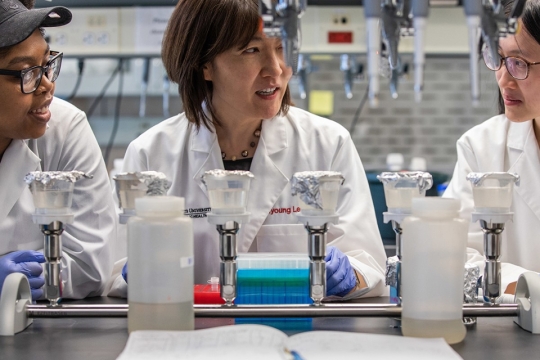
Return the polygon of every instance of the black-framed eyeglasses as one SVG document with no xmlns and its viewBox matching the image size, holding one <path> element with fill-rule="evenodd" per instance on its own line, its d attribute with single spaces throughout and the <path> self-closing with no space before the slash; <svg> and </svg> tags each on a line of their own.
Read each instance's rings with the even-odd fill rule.
<svg viewBox="0 0 540 360">
<path fill-rule="evenodd" d="M 502 66 L 503 61 L 508 72 L 511 76 L 517 80 L 523 80 L 527 78 L 529 73 L 529 67 L 533 65 L 538 65 L 540 62 L 528 62 L 522 58 L 513 56 L 503 57 L 499 57 L 499 61 L 497 63 L 497 59 L 493 59 L 488 47 L 484 46 L 482 50 L 483 59 L 488 69 L 495 71 L 499 70 Z"/>
<path fill-rule="evenodd" d="M 8 70 L 0 69 L 0 75 L 6 75 L 13 76 L 20 79 L 21 91 L 25 94 L 33 93 L 39 86 L 44 74 L 51 82 L 55 82 L 60 72 L 63 55 L 63 52 L 50 51 L 50 59 L 45 66 L 34 66 L 20 71 L 14 70 Z"/>
</svg>

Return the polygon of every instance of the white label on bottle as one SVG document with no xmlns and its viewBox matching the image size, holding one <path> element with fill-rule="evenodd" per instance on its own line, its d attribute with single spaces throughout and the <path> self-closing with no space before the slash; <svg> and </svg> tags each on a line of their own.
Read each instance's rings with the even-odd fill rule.
<svg viewBox="0 0 540 360">
<path fill-rule="evenodd" d="M 181 268 L 191 267 L 194 265 L 194 261 L 193 257 L 181 257 L 180 260 L 180 264 Z"/>
</svg>

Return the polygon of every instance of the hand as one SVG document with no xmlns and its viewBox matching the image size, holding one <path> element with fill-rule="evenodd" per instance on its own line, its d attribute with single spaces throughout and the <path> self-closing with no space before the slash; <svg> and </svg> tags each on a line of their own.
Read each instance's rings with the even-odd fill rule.
<svg viewBox="0 0 540 360">
<path fill-rule="evenodd" d="M 516 282 L 512 282 L 508 284 L 504 292 L 506 294 L 510 294 L 514 295 L 516 290 L 517 282 L 516 280 Z"/>
<path fill-rule="evenodd" d="M 45 262 L 45 258 L 43 254 L 37 251 L 29 250 L 11 252 L 1 257 L 0 258 L 0 286 L 3 286 L 4 281 L 7 276 L 12 273 L 21 273 L 28 278 L 32 295 L 32 300 L 34 301 L 42 297 L 44 293 L 42 288 L 45 283 L 42 266 L 39 264 Z"/>
<path fill-rule="evenodd" d="M 348 294 L 357 284 L 357 278 L 354 270 L 349 261 L 347 256 L 334 246 L 327 246 L 327 255 L 325 259 L 326 263 L 327 287 L 327 296 L 336 295 L 342 297 Z"/>
<path fill-rule="evenodd" d="M 122 269 L 122 275 L 123 279 L 127 282 L 126 283 L 128 282 L 127 277 L 128 277 L 127 272 L 128 272 L 127 265 L 127 260 L 126 262 Z"/>
</svg>

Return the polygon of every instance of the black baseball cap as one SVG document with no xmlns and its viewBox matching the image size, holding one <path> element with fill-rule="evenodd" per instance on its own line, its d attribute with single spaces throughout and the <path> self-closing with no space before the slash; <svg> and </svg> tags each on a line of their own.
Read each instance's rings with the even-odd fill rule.
<svg viewBox="0 0 540 360">
<path fill-rule="evenodd" d="M 22 3 L 17 0 L 0 0 L 0 48 L 15 45 L 27 39 L 37 28 L 44 27 L 54 27 L 68 24 L 72 18 L 72 14 L 70 10 L 64 7 L 54 7 L 35 9 L 28 9 Z"/>
</svg>

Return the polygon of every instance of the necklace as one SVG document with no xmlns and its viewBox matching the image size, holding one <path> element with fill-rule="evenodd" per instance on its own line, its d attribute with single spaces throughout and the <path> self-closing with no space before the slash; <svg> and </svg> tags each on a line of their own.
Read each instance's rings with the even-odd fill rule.
<svg viewBox="0 0 540 360">
<path fill-rule="evenodd" d="M 258 130 L 257 128 L 253 134 L 253 137 L 254 135 L 256 141 L 251 141 L 250 144 L 250 148 L 255 148 L 257 144 L 261 134 L 261 130 L 259 127 Z M 246 149 L 241 152 L 241 156 L 246 159 L 249 155 L 249 151 Z M 221 155 L 222 155 L 222 159 L 225 160 L 227 156 L 225 152 L 222 152 Z M 231 158 L 232 161 L 236 161 L 237 157 L 233 155 Z"/>
</svg>

